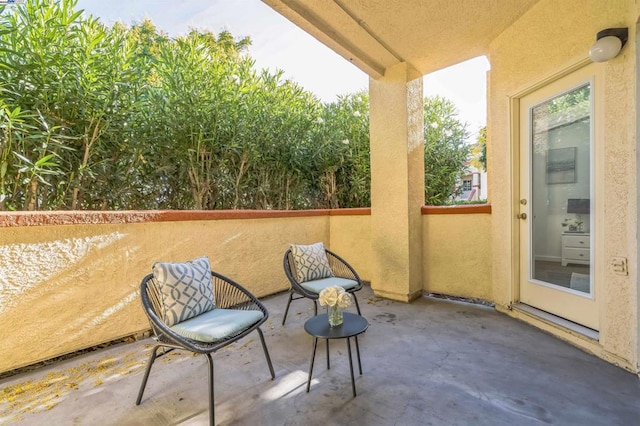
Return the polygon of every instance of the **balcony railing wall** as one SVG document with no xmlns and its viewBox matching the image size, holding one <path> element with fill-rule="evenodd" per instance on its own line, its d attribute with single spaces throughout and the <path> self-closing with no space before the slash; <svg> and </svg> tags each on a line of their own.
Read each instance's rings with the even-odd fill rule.
<svg viewBox="0 0 640 426">
<path fill-rule="evenodd" d="M 370 279 L 371 263 L 370 209 L 346 209 L 285 212 L 254 211 L 196 212 L 127 212 L 3 213 L 0 217 L 0 253 L 4 262 L 0 272 L 0 326 L 4 346 L 0 364 L 0 373 L 148 330 L 148 323 L 140 306 L 138 291 L 140 281 L 155 261 L 182 261 L 205 255 L 209 257 L 213 269 L 236 280 L 260 297 L 288 290 L 288 283 L 282 269 L 282 255 L 290 243 L 306 244 L 321 241 L 349 260 L 365 281 Z M 478 245 L 487 242 L 490 230 L 488 214 L 427 215 L 423 219 L 425 291 L 490 299 L 490 251 Z"/>
<path fill-rule="evenodd" d="M 423 280 L 425 292 L 489 301 L 493 301 L 492 286 L 492 278 L 491 209 L 489 205 L 452 206 L 431 206 L 423 207 Z"/>
</svg>

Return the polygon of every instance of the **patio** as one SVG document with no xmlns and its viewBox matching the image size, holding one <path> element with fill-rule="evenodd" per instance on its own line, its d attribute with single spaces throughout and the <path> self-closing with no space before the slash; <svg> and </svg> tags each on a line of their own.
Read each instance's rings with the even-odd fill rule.
<svg viewBox="0 0 640 426">
<path fill-rule="evenodd" d="M 640 417 L 640 383 L 637 377 L 535 328 L 483 306 L 423 297 L 410 304 L 375 297 L 368 286 L 359 293 L 363 314 L 370 322 L 369 330 L 359 338 L 364 375 L 356 376 L 357 398 L 352 398 L 345 341 L 334 341 L 331 346 L 332 370 L 326 370 L 324 344 L 319 345 L 310 394 L 305 393 L 312 341 L 302 327 L 314 310 L 308 300 L 293 302 L 286 326 L 281 326 L 287 293 L 263 299 L 271 315 L 264 329 L 277 377 L 271 382 L 258 337 L 253 335 L 214 356 L 216 367 L 216 419 L 218 424 L 257 425 L 359 424 L 368 425 L 459 425 L 463 424 L 510 425 L 546 424 L 579 425 L 631 425 Z M 0 424 L 157 425 L 185 425 L 208 424 L 206 365 L 204 358 L 175 352 L 165 356 L 154 366 L 140 407 L 134 404 L 151 344 L 150 338 L 133 343 L 112 346 L 0 381 Z"/>
</svg>

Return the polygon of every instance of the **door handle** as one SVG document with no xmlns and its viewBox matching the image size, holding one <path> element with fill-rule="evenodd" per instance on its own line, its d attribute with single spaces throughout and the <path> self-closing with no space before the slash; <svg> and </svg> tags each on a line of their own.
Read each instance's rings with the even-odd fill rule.
<svg viewBox="0 0 640 426">
<path fill-rule="evenodd" d="M 517 215 L 517 218 L 523 220 L 525 220 L 527 218 L 527 214 L 525 213 L 521 213 Z"/>
</svg>

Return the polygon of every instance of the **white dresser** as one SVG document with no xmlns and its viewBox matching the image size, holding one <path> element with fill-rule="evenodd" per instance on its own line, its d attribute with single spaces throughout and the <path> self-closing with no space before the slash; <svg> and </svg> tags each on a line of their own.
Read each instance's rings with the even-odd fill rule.
<svg viewBox="0 0 640 426">
<path fill-rule="evenodd" d="M 570 263 L 588 265 L 590 264 L 590 233 L 564 232 L 562 234 L 562 266 L 565 266 Z"/>
</svg>

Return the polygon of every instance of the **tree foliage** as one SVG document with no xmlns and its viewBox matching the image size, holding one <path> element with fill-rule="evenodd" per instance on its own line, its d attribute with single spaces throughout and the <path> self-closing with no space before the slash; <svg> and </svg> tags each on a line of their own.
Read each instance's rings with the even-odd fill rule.
<svg viewBox="0 0 640 426">
<path fill-rule="evenodd" d="M 365 91 L 339 97 L 335 102 L 325 105 L 322 112 L 317 121 L 312 138 L 315 144 L 319 149 L 315 157 L 315 168 L 319 173 L 316 180 L 320 185 L 320 191 L 323 196 L 323 200 L 332 208 L 355 206 L 370 206 L 369 99 Z"/>
<path fill-rule="evenodd" d="M 477 169 L 487 171 L 487 129 L 484 125 L 479 131 L 476 142 L 475 144 L 471 146 L 471 165 L 477 168 Z"/>
<path fill-rule="evenodd" d="M 425 201 L 427 205 L 442 205 L 455 196 L 459 190 L 457 183 L 465 170 L 465 165 L 469 152 L 468 146 L 464 144 L 468 136 L 467 125 L 457 120 L 457 113 L 454 105 L 451 101 L 437 96 L 432 98 L 426 98 L 424 105 L 425 157 Z"/>
<path fill-rule="evenodd" d="M 250 38 L 235 39 L 229 32 L 192 31 L 182 37 L 170 38 L 147 20 L 130 26 L 118 23 L 110 27 L 76 9 L 76 0 L 29 0 L 20 6 L 0 7 L 0 210 L 284 209 L 369 206 L 370 200 L 369 123 L 368 93 L 361 92 L 340 97 L 334 102 L 322 105 L 317 98 L 278 72 L 257 71 L 251 58 L 246 53 Z M 467 154 L 462 142 L 466 137 L 466 127 L 456 119 L 453 104 L 440 98 L 425 102 L 425 159 L 427 163 L 426 193 L 428 202 L 439 203 L 448 198 Z"/>
</svg>

